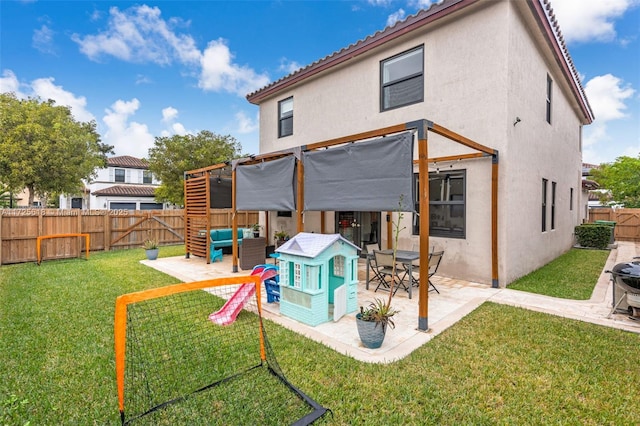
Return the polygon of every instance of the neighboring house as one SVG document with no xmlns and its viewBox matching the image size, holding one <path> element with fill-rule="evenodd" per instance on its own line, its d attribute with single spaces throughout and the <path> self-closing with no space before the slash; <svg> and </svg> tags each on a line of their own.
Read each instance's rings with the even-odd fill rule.
<svg viewBox="0 0 640 426">
<path fill-rule="evenodd" d="M 498 219 L 499 284 L 503 286 L 541 266 L 568 250 L 574 243 L 574 227 L 584 219 L 581 176 L 582 126 L 593 122 L 593 115 L 548 0 L 446 0 L 315 62 L 247 96 L 260 110 L 260 153 L 272 152 L 422 119 L 429 120 L 499 152 Z M 491 234 L 491 160 L 474 159 L 430 164 L 430 247 L 445 251 L 439 274 L 486 283 L 492 283 Z M 337 231 L 360 247 L 374 241 L 386 248 L 386 212 L 351 212 L 325 212 L 325 229 L 320 230 L 320 212 L 305 212 L 305 231 Z M 436 135 L 429 136 L 429 159 L 468 152 Z M 411 249 L 418 243 L 419 223 L 415 215 L 407 214 L 398 247 Z M 271 211 L 269 221 L 278 229 L 295 229 L 295 218 L 284 218 Z"/>
<path fill-rule="evenodd" d="M 148 165 L 145 160 L 129 156 L 115 156 L 107 159 L 107 168 L 97 169 L 97 176 L 89 183 L 85 183 L 85 197 L 79 194 L 73 195 L 65 195 L 60 197 L 60 208 L 102 209 L 149 210 L 155 209 L 160 210 L 165 208 L 164 204 L 156 202 L 154 196 L 155 190 L 160 184 L 148 169 Z"/>
<path fill-rule="evenodd" d="M 625 206 L 614 201 L 611 191 L 600 187 L 598 183 L 587 178 L 591 176 L 591 170 L 599 168 L 599 166 L 597 165 L 587 163 L 583 163 L 582 170 L 583 181 L 582 179 L 583 188 L 587 193 L 585 199 L 588 200 L 587 208 L 621 208 Z"/>
<path fill-rule="evenodd" d="M 29 191 L 25 187 L 21 192 L 16 194 L 12 194 L 13 204 L 14 207 L 24 208 L 27 207 L 44 207 L 44 199 L 42 199 L 36 195 L 32 204 L 33 205 L 29 205 Z"/>
</svg>

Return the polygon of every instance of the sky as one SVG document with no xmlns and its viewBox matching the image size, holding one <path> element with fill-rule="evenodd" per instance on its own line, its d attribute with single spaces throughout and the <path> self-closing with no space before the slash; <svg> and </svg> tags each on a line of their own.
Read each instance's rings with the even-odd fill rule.
<svg viewBox="0 0 640 426">
<path fill-rule="evenodd" d="M 0 0 L 0 92 L 14 92 L 19 98 L 36 97 L 55 100 L 56 104 L 69 106 L 77 121 L 95 121 L 102 141 L 114 146 L 115 155 L 130 155 L 145 159 L 156 137 L 191 134 L 206 130 L 222 135 L 231 135 L 240 143 L 244 154 L 258 154 L 258 107 L 249 103 L 244 96 L 258 89 L 415 13 L 420 9 L 429 7 L 435 0 L 221 1 L 14 1 Z M 640 0 L 550 0 L 596 120 L 583 130 L 583 162 L 595 164 L 610 162 L 623 155 L 637 157 L 640 153 Z"/>
</svg>

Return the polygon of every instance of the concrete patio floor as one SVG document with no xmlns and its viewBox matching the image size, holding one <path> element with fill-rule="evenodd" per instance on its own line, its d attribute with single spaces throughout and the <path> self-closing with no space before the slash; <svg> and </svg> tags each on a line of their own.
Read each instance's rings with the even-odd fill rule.
<svg viewBox="0 0 640 426">
<path fill-rule="evenodd" d="M 378 349 L 368 349 L 360 343 L 355 322 L 355 313 L 344 316 L 337 322 L 332 321 L 312 327 L 279 314 L 279 303 L 266 303 L 266 296 L 262 290 L 263 317 L 325 345 L 339 352 L 364 362 L 377 363 L 386 363 L 401 359 L 445 330 L 486 301 L 509 305 L 615 328 L 640 333 L 640 320 L 630 318 L 625 314 L 611 314 L 613 299 L 610 274 L 604 272 L 618 263 L 629 261 L 640 254 L 640 245 L 632 242 L 618 242 L 616 248 L 612 250 L 590 300 L 579 301 L 556 298 L 502 288 L 495 289 L 487 285 L 436 276 L 433 282 L 441 293 L 429 292 L 428 315 L 428 331 L 418 330 L 418 295 L 414 288 L 413 298 L 409 299 L 405 291 L 399 290 L 393 298 L 393 306 L 400 311 L 394 318 L 395 329 L 388 330 L 382 347 Z M 160 258 L 153 261 L 143 260 L 142 263 L 185 282 L 198 281 L 222 277 L 248 275 L 251 271 L 232 272 L 232 256 L 225 255 L 223 261 L 209 264 L 202 258 L 194 257 L 187 259 L 183 256 Z M 375 286 L 365 290 L 365 262 L 361 259 L 359 266 L 358 306 L 367 304 L 375 298 L 388 298 L 387 292 L 374 292 Z"/>
</svg>

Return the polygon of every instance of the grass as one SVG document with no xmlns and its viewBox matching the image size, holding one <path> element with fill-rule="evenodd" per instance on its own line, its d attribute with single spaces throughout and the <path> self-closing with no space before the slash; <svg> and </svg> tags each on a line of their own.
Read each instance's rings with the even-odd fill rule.
<svg viewBox="0 0 640 426">
<path fill-rule="evenodd" d="M 610 251 L 606 250 L 595 250 L 571 249 L 571 250 L 557 258 L 543 267 L 509 284 L 508 288 L 518 290 L 561 298 L 579 300 L 587 300 L 591 297 L 594 287 L 597 282 Z"/>
<path fill-rule="evenodd" d="M 449 329 L 404 359 L 388 365 L 376 365 L 359 362 L 273 323 L 267 323 L 269 338 L 280 364 L 290 381 L 334 412 L 317 423 L 334 425 L 368 424 L 456 424 L 578 424 L 582 425 L 635 424 L 640 416 L 635 390 L 640 377 L 637 360 L 640 335 L 512 307 L 486 303 Z M 120 294 L 175 283 L 175 279 L 139 264 L 145 256 L 142 249 L 91 254 L 90 260 L 48 261 L 39 267 L 34 264 L 0 266 L 0 342 L 0 425 L 79 424 L 119 424 L 115 383 L 113 345 L 113 318 L 115 298 Z M 162 247 L 160 256 L 182 254 L 182 247 Z M 225 419 L 209 419 L 206 424 L 225 423 Z"/>
</svg>

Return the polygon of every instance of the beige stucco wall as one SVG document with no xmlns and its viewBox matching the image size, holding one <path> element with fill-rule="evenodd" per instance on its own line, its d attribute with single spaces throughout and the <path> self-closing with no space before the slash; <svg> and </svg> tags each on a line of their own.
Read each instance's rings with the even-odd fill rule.
<svg viewBox="0 0 640 426">
<path fill-rule="evenodd" d="M 390 43 L 281 93 L 260 105 L 260 152 L 269 152 L 425 118 L 500 152 L 499 201 L 499 275 L 501 286 L 540 266 L 569 248 L 573 240 L 573 227 L 579 220 L 579 208 L 581 159 L 579 149 L 580 121 L 567 98 L 569 92 L 560 82 L 562 78 L 553 60 L 532 41 L 533 23 L 524 22 L 527 15 L 525 2 L 492 1 L 473 6 L 474 12 L 448 18 L 436 27 L 415 31 L 409 36 Z M 491 283 L 491 158 L 436 165 L 429 169 L 466 169 L 466 239 L 430 238 L 430 247 L 446 250 L 440 272 L 446 275 L 487 283 Z M 425 84 L 424 102 L 380 113 L 380 61 L 420 45 L 424 45 L 425 62 L 424 66 Z M 558 183 L 556 206 L 556 230 L 541 233 L 541 178 Z M 277 138 L 277 102 L 290 96 L 294 97 L 294 135 L 283 138 Z M 466 153 L 470 150 L 429 133 L 429 157 Z M 551 75 L 554 81 L 552 125 L 545 122 L 546 73 Z M 411 248 L 419 239 L 411 234 L 411 214 L 405 214 L 405 228 L 398 244 L 402 248 Z M 574 210 L 569 212 L 568 201 L 570 187 L 574 187 Z M 318 229 L 309 213 L 305 220 L 305 229 Z M 333 229 L 332 217 L 327 216 L 327 228 Z M 514 126 L 515 117 L 520 117 L 521 122 Z"/>
</svg>

